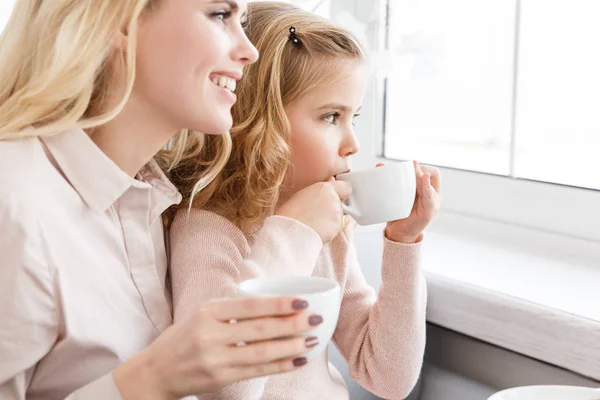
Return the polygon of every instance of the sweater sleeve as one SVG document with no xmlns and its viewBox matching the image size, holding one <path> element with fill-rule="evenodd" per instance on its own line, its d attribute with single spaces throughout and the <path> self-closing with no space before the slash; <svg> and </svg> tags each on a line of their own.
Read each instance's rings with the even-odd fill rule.
<svg viewBox="0 0 600 400">
<path fill-rule="evenodd" d="M 174 318 L 177 322 L 204 301 L 217 298 L 232 298 L 237 296 L 237 285 L 244 280 L 267 274 L 272 275 L 289 274 L 310 275 L 322 247 L 322 243 L 318 235 L 310 228 L 294 220 L 278 216 L 268 217 L 251 246 L 243 232 L 228 220 L 214 213 L 201 210 L 192 210 L 188 216 L 186 212 L 179 211 L 170 230 L 171 256 L 171 274 L 173 294 Z M 221 399 L 234 400 L 261 399 L 267 377 L 239 382 L 212 393 L 202 394 L 199 398 L 203 400 L 217 400 Z"/>
<path fill-rule="evenodd" d="M 408 396 L 419 378 L 425 347 L 426 311 L 426 283 L 420 267 L 420 244 L 408 245 L 392 242 L 384 238 L 384 248 L 382 264 L 382 283 L 378 294 L 368 285 L 361 271 L 351 236 L 347 233 L 345 246 L 346 256 L 346 265 L 335 268 L 347 268 L 347 273 L 339 320 L 333 339 L 348 363 L 351 376 L 365 388 L 378 396 L 391 399 L 403 399 Z"/>
</svg>

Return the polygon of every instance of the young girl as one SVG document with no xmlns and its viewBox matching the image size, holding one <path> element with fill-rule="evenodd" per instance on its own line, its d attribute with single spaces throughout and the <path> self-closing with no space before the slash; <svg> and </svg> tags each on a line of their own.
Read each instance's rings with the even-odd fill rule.
<svg viewBox="0 0 600 400">
<path fill-rule="evenodd" d="M 335 279 L 343 290 L 341 310 L 333 340 L 349 363 L 351 375 L 365 388 L 383 398 L 402 399 L 409 394 L 419 375 L 424 349 L 426 288 L 419 261 L 422 232 L 439 208 L 439 177 L 436 169 L 416 166 L 418 192 L 413 212 L 407 219 L 388 223 L 385 230 L 381 289 L 378 296 L 363 278 L 352 242 L 353 223 L 340 223 L 341 231 L 330 241 L 316 242 L 314 233 L 278 215 L 287 211 L 286 199 L 300 194 L 312 185 L 333 180 L 336 175 L 350 170 L 349 157 L 359 151 L 352 122 L 360 109 L 367 82 L 365 60 L 360 47 L 348 33 L 313 15 L 283 3 L 256 2 L 249 5 L 250 24 L 247 30 L 250 39 L 260 51 L 261 57 L 257 63 L 246 68 L 245 79 L 238 88 L 240 100 L 234 108 L 233 151 L 228 164 L 202 196 L 190 196 L 191 188 L 175 179 L 192 208 L 189 213 L 186 206 L 179 211 L 171 230 L 175 319 L 183 318 L 198 302 L 211 298 L 235 297 L 238 282 L 260 275 L 320 276 Z M 283 375 L 240 382 L 202 397 L 208 399 L 348 399 L 347 390 L 338 372 L 327 361 L 327 355 L 323 354 L 302 369 Z M 243 261 L 256 251 L 256 241 L 263 231 L 274 226 L 293 231 L 297 236 L 296 247 L 281 242 L 282 250 L 291 254 L 303 252 L 303 264 L 275 264 L 269 269 Z M 299 245 L 311 242 L 309 251 Z M 204 148 L 209 156 L 211 144 Z"/>
<path fill-rule="evenodd" d="M 197 191 L 219 171 L 229 154 L 230 111 L 236 97 L 230 90 L 241 77 L 242 68 L 259 57 L 242 30 L 246 20 L 245 1 L 178 0 L 19 0 L 0 41 L 0 304 L 0 400 L 113 400 L 146 399 L 169 400 L 211 390 L 242 379 L 298 369 L 294 362 L 307 350 L 302 339 L 268 340 L 310 330 L 305 300 L 291 298 L 216 301 L 199 305 L 189 317 L 172 326 L 171 299 L 161 213 L 181 198 L 153 158 L 170 141 L 172 151 L 160 158 L 174 165 L 191 155 L 181 150 L 202 148 L 204 133 L 213 134 L 220 145 L 191 184 Z M 291 199 L 293 213 L 326 237 L 336 229 L 340 218 L 339 201 L 348 191 L 341 185 L 330 184 L 323 195 Z M 254 265 L 295 261 L 290 257 L 267 249 L 246 260 Z M 283 361 L 255 356 L 256 352 L 284 354 Z M 281 231 L 277 238 L 292 244 L 295 236 Z M 236 348 L 238 341 L 258 341 L 254 347 Z"/>
</svg>

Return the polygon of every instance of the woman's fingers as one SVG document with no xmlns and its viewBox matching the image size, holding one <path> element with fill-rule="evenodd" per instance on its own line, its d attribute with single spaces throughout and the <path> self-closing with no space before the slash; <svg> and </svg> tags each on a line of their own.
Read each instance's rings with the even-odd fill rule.
<svg viewBox="0 0 600 400">
<path fill-rule="evenodd" d="M 226 355 L 228 359 L 233 361 L 230 365 L 245 366 L 251 366 L 259 364 L 265 364 L 284 359 L 302 357 L 302 355 L 318 344 L 318 339 L 315 337 L 295 337 L 290 339 L 274 340 L 255 343 L 238 347 L 232 346 Z"/>
<path fill-rule="evenodd" d="M 210 314 L 214 318 L 223 322 L 228 322 L 231 320 L 240 320 L 279 316 L 285 316 L 295 314 L 307 308 L 309 304 L 305 301 L 294 297 L 284 296 L 286 297 L 260 297 L 233 299 L 226 299 L 216 300 L 205 303 L 203 310 Z"/>
<path fill-rule="evenodd" d="M 302 367 L 308 363 L 308 360 L 304 357 L 292 357 L 290 358 L 284 359 L 264 364 L 258 364 L 253 366 L 229 368 L 224 371 L 224 380 L 229 383 L 237 382 L 237 381 L 283 373 L 292 371 Z"/>
<path fill-rule="evenodd" d="M 228 343 L 232 344 L 242 342 L 256 342 L 290 336 L 309 331 L 322 323 L 322 317 L 315 315 L 311 315 L 304 313 L 284 317 L 262 318 L 253 320 L 239 321 L 235 324 L 230 324 L 223 327 L 223 337 Z"/>
</svg>

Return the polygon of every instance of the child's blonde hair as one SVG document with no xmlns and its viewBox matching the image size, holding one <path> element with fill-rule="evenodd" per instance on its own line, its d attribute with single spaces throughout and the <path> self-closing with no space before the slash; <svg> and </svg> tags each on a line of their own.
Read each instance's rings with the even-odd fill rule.
<svg viewBox="0 0 600 400">
<path fill-rule="evenodd" d="M 234 123 L 231 133 L 233 144 L 232 154 L 225 167 L 202 192 L 194 196 L 192 190 L 194 181 L 192 172 L 183 168 L 176 169 L 172 176 L 187 201 L 184 205 L 211 210 L 226 217 L 247 233 L 259 227 L 260 222 L 271 213 L 278 200 L 280 187 L 283 183 L 290 163 L 290 125 L 285 112 L 287 105 L 301 98 L 320 85 L 339 77 L 340 70 L 347 61 L 363 61 L 364 57 L 360 44 L 349 32 L 334 25 L 327 20 L 289 4 L 276 2 L 251 2 L 249 6 L 249 23 L 246 34 L 259 51 L 260 59 L 256 63 L 246 67 L 244 76 L 237 88 L 238 100 L 232 110 Z M 212 157 L 219 150 L 212 138 L 208 138 L 197 162 Z M 288 37 L 293 26 L 299 43 L 295 43 Z"/>
<path fill-rule="evenodd" d="M 152 12 L 160 6 L 160 0 L 17 0 L 12 15 L 0 38 L 0 141 L 31 137 L 53 135 L 72 129 L 85 129 L 97 127 L 111 120 L 121 112 L 131 93 L 135 77 L 136 45 L 139 18 L 142 14 Z M 191 156 L 202 147 L 204 134 L 185 129 L 173 138 L 167 151 L 161 153 L 160 161 L 165 169 L 175 165 L 187 156 Z M 196 174 L 196 191 L 209 181 L 225 163 L 228 157 L 231 143 L 229 135 L 224 135 L 216 140 L 223 152 L 212 158 L 200 176 Z M 126 71 L 126 91 L 118 106 L 106 111 L 106 97 L 110 93 L 113 74 L 112 61 L 122 63 Z M 124 54 L 114 54 L 114 40 L 118 32 L 127 32 L 129 50 Z M 115 56 L 116 60 L 111 60 L 111 54 Z"/>
</svg>

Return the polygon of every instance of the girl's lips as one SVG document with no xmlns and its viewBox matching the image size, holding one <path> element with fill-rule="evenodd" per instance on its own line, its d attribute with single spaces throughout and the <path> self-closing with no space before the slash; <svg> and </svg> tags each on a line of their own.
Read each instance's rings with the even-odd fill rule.
<svg viewBox="0 0 600 400">
<path fill-rule="evenodd" d="M 351 172 L 351 170 L 349 169 L 347 170 L 346 170 L 337 174 L 334 175 L 334 178 L 337 178 L 338 175 L 345 174 Z"/>
</svg>

